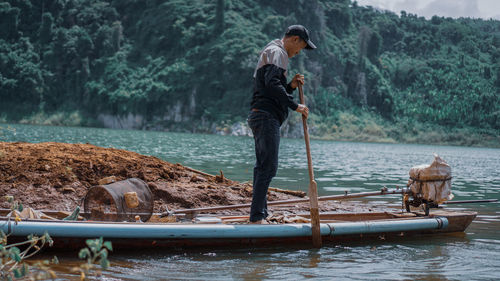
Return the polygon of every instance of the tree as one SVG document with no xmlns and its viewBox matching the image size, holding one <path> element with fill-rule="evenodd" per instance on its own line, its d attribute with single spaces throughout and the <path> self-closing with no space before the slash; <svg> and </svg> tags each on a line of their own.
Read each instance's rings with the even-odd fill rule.
<svg viewBox="0 0 500 281">
<path fill-rule="evenodd" d="M 379 55 L 381 51 L 382 44 L 382 38 L 379 34 L 378 32 L 372 32 L 370 38 L 368 42 L 367 51 L 367 56 L 373 64 L 378 64 L 377 60 Z"/>
<path fill-rule="evenodd" d="M 112 45 L 114 49 L 115 53 L 116 52 L 120 50 L 121 42 L 123 38 L 123 28 L 120 21 L 117 21 L 113 23 L 112 30 Z"/>
<path fill-rule="evenodd" d="M 392 13 L 358 5 L 350 0 L 273 1 L 257 0 L 178 1 L 140 0 L 106 1 L 102 0 L 14 0 L 0 3 L 0 106 L 13 114 L 15 109 L 9 105 L 23 103 L 25 109 L 17 110 L 20 116 L 37 109 L 51 112 L 76 109 L 94 119 L 100 113 L 123 114 L 136 113 L 152 120 L 181 120 L 177 128 L 206 124 L 244 120 L 251 94 L 253 70 L 260 50 L 271 39 L 281 37 L 287 25 L 298 23 L 307 26 L 318 50 L 301 52 L 297 59 L 290 60 L 288 73 L 301 72 L 306 75 L 310 92 L 321 95 L 311 99 L 312 109 L 319 109 L 317 121 L 332 120 L 330 106 L 336 106 L 336 111 L 369 110 L 372 114 L 391 119 L 435 123 L 451 127 L 463 124 L 485 128 L 498 124 L 500 77 L 498 66 L 500 55 L 500 37 L 498 33 L 498 21 L 490 21 L 434 17 L 430 20 L 403 12 L 400 17 Z M 183 116 L 170 119 L 164 108 L 173 108 Z M 334 104 L 329 94 L 334 94 L 343 100 L 342 105 Z"/>
<path fill-rule="evenodd" d="M 498 66 L 496 70 L 497 76 L 495 81 L 495 85 L 499 90 L 500 88 L 500 66 Z"/>
<path fill-rule="evenodd" d="M 18 29 L 20 9 L 18 8 L 12 8 L 9 3 L 5 2 L 0 3 L 0 38 L 9 40 L 18 38 Z"/>
<path fill-rule="evenodd" d="M 324 7 L 326 19 L 326 25 L 332 30 L 335 35 L 339 37 L 344 34 L 348 33 L 351 27 L 352 23 L 352 15 L 351 10 L 349 7 L 351 1 L 339 1 L 333 2 L 329 1 L 322 2 L 323 7 Z"/>
<path fill-rule="evenodd" d="M 51 42 L 53 33 L 53 19 L 52 15 L 48 12 L 43 14 L 42 19 L 42 23 L 39 32 L 39 41 L 42 46 L 47 44 Z"/>
<path fill-rule="evenodd" d="M 214 30 L 214 35 L 218 36 L 219 35 L 224 32 L 225 24 L 224 18 L 225 2 L 224 0 L 217 0 L 216 8 L 216 12 Z"/>
</svg>

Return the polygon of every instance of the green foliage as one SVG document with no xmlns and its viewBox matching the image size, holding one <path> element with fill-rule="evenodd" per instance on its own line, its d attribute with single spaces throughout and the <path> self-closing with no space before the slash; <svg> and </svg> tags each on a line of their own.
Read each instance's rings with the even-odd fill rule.
<svg viewBox="0 0 500 281">
<path fill-rule="evenodd" d="M 418 74 L 415 83 L 405 91 L 401 92 L 399 97 L 398 108 L 403 115 L 412 117 L 419 121 L 448 126 L 457 124 L 468 125 L 474 127 L 499 128 L 498 111 L 500 104 L 494 88 L 491 84 L 478 77 L 471 77 L 467 71 L 456 70 L 455 72 L 449 72 L 444 69 L 433 69 L 427 72 Z M 482 106 L 483 103 L 490 106 Z M 426 90 L 432 87 L 432 90 Z"/>
<path fill-rule="evenodd" d="M 429 20 L 404 12 L 398 14 L 377 11 L 370 7 L 362 7 L 348 0 L 272 1 L 217 0 L 104 1 L 100 0 L 46 1 L 23 0 L 0 4 L 0 109 L 6 121 L 49 119 L 79 111 L 79 122 L 98 119 L 99 114 L 123 115 L 138 114 L 161 128 L 183 128 L 187 130 L 206 130 L 207 124 L 240 121 L 246 117 L 252 92 L 252 77 L 259 52 L 270 40 L 281 37 L 287 25 L 299 23 L 307 26 L 319 49 L 305 52 L 290 60 L 290 73 L 300 72 L 306 74 L 305 90 L 310 98 L 308 103 L 318 123 L 331 124 L 339 112 L 369 112 L 392 122 L 419 122 L 453 128 L 466 126 L 498 131 L 500 127 L 500 33 L 498 20 L 454 19 L 435 16 Z"/>
<path fill-rule="evenodd" d="M 43 72 L 40 68 L 39 55 L 35 52 L 35 48 L 27 37 L 23 37 L 15 43 L 9 43 L 0 38 L 0 100 L 3 100 L 0 104 L 0 111 L 10 113 L 19 117 L 18 113 L 25 113 L 36 109 L 40 103 L 43 91 Z"/>
<path fill-rule="evenodd" d="M 48 232 L 41 236 L 31 235 L 27 236 L 27 240 L 25 241 L 12 244 L 8 244 L 8 236 L 4 232 L 0 230 L 0 280 L 12 280 L 15 278 L 23 278 L 28 277 L 32 280 L 45 280 L 49 278 L 53 279 L 57 277 L 55 274 L 48 266 L 51 262 L 46 260 L 37 262 L 29 266 L 25 261 L 25 260 L 35 255 L 46 245 L 51 246 L 53 245 L 53 241 Z M 16 216 L 12 219 L 17 223 L 20 219 L 17 215 L 17 211 L 22 211 L 22 204 L 20 203 L 11 196 L 5 196 L 4 199 L 11 205 L 10 209 L 13 211 L 7 216 Z M 52 263 L 57 263 L 57 258 L 53 258 Z"/>
<path fill-rule="evenodd" d="M 83 248 L 79 251 L 78 257 L 81 259 L 85 259 L 86 263 L 82 264 L 78 267 L 75 267 L 71 270 L 80 274 L 82 280 L 86 280 L 88 276 L 95 272 L 95 266 L 97 262 L 103 270 L 107 269 L 110 265 L 108 258 L 108 251 L 112 251 L 112 244 L 108 241 L 104 241 L 102 237 L 98 239 L 90 239 L 86 240 L 87 247 Z M 94 273 L 98 276 L 101 276 L 101 271 L 98 270 Z"/>
<path fill-rule="evenodd" d="M 39 41 L 41 46 L 43 46 L 51 42 L 53 34 L 53 20 L 54 22 L 52 15 L 49 13 L 44 13 L 42 19 L 42 24 L 40 28 L 39 35 Z"/>
<path fill-rule="evenodd" d="M 27 236 L 27 240 L 25 241 L 12 244 L 8 244 L 8 236 L 4 232 L 0 230 L 0 280 L 11 280 L 19 278 L 29 278 L 29 280 L 38 280 L 57 279 L 55 272 L 49 267 L 60 262 L 56 256 L 51 260 L 45 260 L 37 261 L 28 265 L 25 260 L 35 255 L 45 246 L 52 246 L 54 242 L 48 233 L 41 236 L 31 234 Z M 81 249 L 78 254 L 78 257 L 87 261 L 78 267 L 71 268 L 73 272 L 79 273 L 81 280 L 87 280 L 88 277 L 93 274 L 100 276 L 101 270 L 95 270 L 97 262 L 102 269 L 107 269 L 110 265 L 108 258 L 108 252 L 113 250 L 111 241 L 104 241 L 102 237 L 98 239 L 89 239 L 86 241 L 87 247 Z M 4 198 L 11 206 L 12 211 L 8 216 L 11 214 L 15 215 L 14 221 L 16 223 L 21 220 L 17 215 L 16 211 L 22 211 L 22 205 L 11 196 L 4 196 Z"/>
<path fill-rule="evenodd" d="M 225 25 L 224 20 L 225 5 L 225 1 L 223 0 L 217 0 L 216 11 L 215 22 L 214 31 L 214 35 L 216 36 L 221 34 L 224 30 Z"/>
<path fill-rule="evenodd" d="M 369 41 L 368 42 L 367 57 L 374 63 L 376 63 L 376 59 L 377 60 L 381 50 L 383 38 L 376 32 L 373 32 L 370 37 Z"/>
<path fill-rule="evenodd" d="M 17 211 L 22 212 L 24 208 L 22 203 L 19 201 L 14 199 L 14 197 L 9 195 L 5 195 L 7 196 L 4 196 L 5 201 L 10 204 L 10 207 L 11 211 Z"/>
<path fill-rule="evenodd" d="M 325 11 L 326 21 L 327 26 L 331 28 L 332 32 L 337 36 L 341 36 L 346 33 L 348 33 L 351 27 L 352 23 L 352 14 L 349 8 L 350 1 L 325 1 L 321 3 L 323 6 Z"/>
<path fill-rule="evenodd" d="M 11 5 L 7 2 L 0 2 L 0 38 L 7 39 L 17 39 L 18 33 L 18 29 L 20 9 L 15 7 L 11 7 Z"/>
</svg>

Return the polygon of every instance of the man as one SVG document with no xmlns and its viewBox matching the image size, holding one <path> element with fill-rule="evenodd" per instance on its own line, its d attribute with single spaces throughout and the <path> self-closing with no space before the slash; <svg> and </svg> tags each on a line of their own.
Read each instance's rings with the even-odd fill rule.
<svg viewBox="0 0 500 281">
<path fill-rule="evenodd" d="M 288 27 L 283 38 L 271 41 L 260 54 L 259 60 L 254 75 L 254 91 L 251 103 L 251 109 L 247 121 L 253 133 L 255 142 L 256 162 L 254 167 L 253 184 L 253 194 L 250 215 L 250 223 L 265 223 L 265 219 L 268 215 L 267 208 L 267 193 L 270 182 L 276 174 L 278 163 L 278 156 L 280 137 L 280 127 L 287 117 L 289 108 L 302 114 L 307 118 L 309 110 L 305 105 L 295 102 L 291 94 L 300 84 L 304 84 L 304 75 L 296 74 L 288 85 L 286 78 L 287 74 L 288 60 L 298 54 L 303 49 L 315 49 L 316 47 L 310 40 L 308 30 L 302 25 L 293 25 Z"/>
</svg>

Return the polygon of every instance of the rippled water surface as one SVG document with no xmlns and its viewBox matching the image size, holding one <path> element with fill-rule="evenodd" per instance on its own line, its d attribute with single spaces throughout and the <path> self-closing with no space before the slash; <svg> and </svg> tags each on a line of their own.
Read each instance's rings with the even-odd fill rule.
<svg viewBox="0 0 500 281">
<path fill-rule="evenodd" d="M 327 245 L 319 250 L 296 247 L 228 249 L 190 251 L 186 252 L 170 251 L 111 255 L 112 268 L 103 274 L 109 279 L 153 280 L 166 279 L 241 279 L 292 280 L 308 278 L 317 279 L 412 280 L 416 279 L 433 280 L 500 280 L 500 203 L 492 203 L 453 205 L 453 209 L 478 211 L 478 216 L 464 234 L 445 235 L 393 241 L 335 245 Z M 412 166 L 431 163 L 433 153 L 437 153 L 451 165 L 453 176 L 453 192 L 456 200 L 485 199 L 500 199 L 500 149 L 398 144 L 374 144 L 312 140 L 311 145 L 313 162 L 320 195 L 340 194 L 347 190 L 353 192 L 375 191 L 383 187 L 404 186 L 408 178 L 408 171 Z M 86 128 L 54 127 L 0 124 L 0 141 L 5 141 L 91 143 L 99 146 L 121 148 L 148 155 L 153 155 L 173 163 L 177 162 L 210 173 L 216 173 L 221 169 L 228 178 L 241 181 L 251 180 L 254 159 L 253 138 L 241 137 Z M 272 186 L 306 191 L 309 184 L 304 142 L 300 139 L 281 139 L 279 173 L 273 181 Z M 366 199 L 377 204 L 400 205 L 400 197 L 382 197 Z M 71 278 L 61 268 L 58 276 Z M 64 260 L 69 264 L 77 262 L 68 256 Z"/>
</svg>

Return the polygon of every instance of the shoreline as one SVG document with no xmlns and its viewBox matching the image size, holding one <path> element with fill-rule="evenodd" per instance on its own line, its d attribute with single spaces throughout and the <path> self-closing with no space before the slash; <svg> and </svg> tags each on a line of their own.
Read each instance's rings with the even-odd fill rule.
<svg viewBox="0 0 500 281">
<path fill-rule="evenodd" d="M 500 148 L 500 135 L 495 136 L 491 134 L 487 133 L 474 132 L 472 128 L 453 128 L 454 132 L 446 132 L 438 129 L 423 131 L 425 130 L 419 130 L 416 135 L 407 133 L 403 134 L 401 139 L 391 137 L 386 134 L 380 135 L 380 132 L 374 134 L 370 134 L 358 128 L 353 131 L 345 131 L 341 133 L 314 135 L 315 125 L 310 128 L 312 132 L 310 136 L 311 140 L 347 142 L 372 143 L 408 144 L 425 145 L 450 146 L 466 147 L 489 148 L 497 149 Z M 217 127 L 217 130 L 211 131 L 195 131 L 162 129 L 117 128 L 94 126 L 86 126 L 71 124 L 57 124 L 39 122 L 31 123 L 20 122 L 18 123 L 12 123 L 0 122 L 0 141 L 2 141 L 2 131 L 10 129 L 3 126 L 16 125 L 23 125 L 44 126 L 65 127 L 88 128 L 119 130 L 130 130 L 160 132 L 169 132 L 176 133 L 220 135 L 227 136 L 243 136 L 252 137 L 251 133 L 248 133 L 249 130 L 241 130 L 241 121 L 230 127 Z M 281 137 L 293 139 L 302 138 L 302 135 L 291 134 Z M 235 126 L 240 130 L 233 130 Z M 387 130 L 391 131 L 390 126 Z"/>
</svg>

